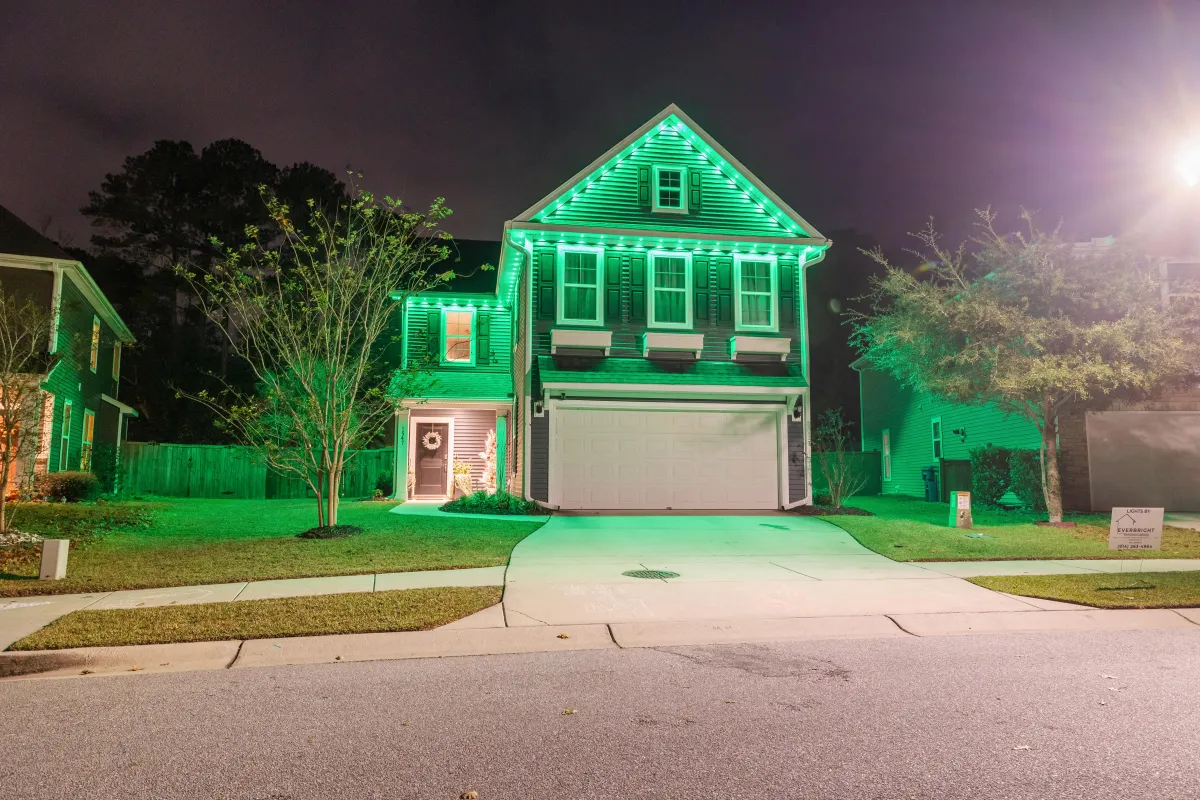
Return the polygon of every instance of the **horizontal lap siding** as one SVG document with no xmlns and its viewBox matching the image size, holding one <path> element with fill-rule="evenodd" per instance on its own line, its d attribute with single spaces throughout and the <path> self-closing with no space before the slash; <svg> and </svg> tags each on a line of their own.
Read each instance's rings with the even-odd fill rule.
<svg viewBox="0 0 1200 800">
<path fill-rule="evenodd" d="M 544 415 L 540 417 L 535 416 L 531 418 L 529 465 L 530 495 L 533 499 L 548 503 L 549 424 L 550 418 L 547 410 Z"/>
<path fill-rule="evenodd" d="M 737 296 L 733 289 L 733 258 L 731 253 L 714 256 L 707 251 L 693 253 L 693 284 L 691 290 L 693 306 L 693 328 L 673 331 L 704 334 L 703 361 L 730 361 L 729 339 L 736 334 L 732 308 Z M 612 331 L 611 357 L 643 357 L 642 335 L 648 328 L 646 318 L 651 300 L 646 277 L 639 278 L 630 262 L 641 259 L 645 270 L 649 269 L 648 250 L 630 247 L 606 249 L 605 258 L 621 258 L 620 285 L 603 284 L 609 296 L 619 296 L 620 314 L 611 313 L 611 301 L 605 301 L 605 323 L 599 329 Z M 550 354 L 551 329 L 573 326 L 556 324 L 556 300 L 551 301 L 558 278 L 557 273 L 542 275 L 556 266 L 557 247 L 542 245 L 534 248 L 533 291 L 533 354 Z M 801 363 L 804 346 L 800 321 L 803 299 L 797 258 L 793 256 L 780 256 L 780 328 L 778 336 L 791 338 L 788 362 Z"/>
<path fill-rule="evenodd" d="M 808 452 L 803 420 L 793 420 L 790 414 L 786 416 L 787 454 L 788 503 L 794 503 L 804 500 L 808 494 L 807 484 Z"/>
<path fill-rule="evenodd" d="M 536 219 L 551 224 L 621 228 L 699 231 L 748 236 L 796 236 L 764 211 L 740 189 L 730 185 L 730 177 L 719 172 L 715 164 L 693 147 L 677 132 L 667 129 L 654 136 L 635 152 L 613 167 L 608 173 L 558 209 L 538 214 Z M 656 213 L 638 203 L 638 168 L 655 165 L 687 167 L 700 173 L 702 200 L 699 209 L 690 209 L 687 214 Z"/>
<path fill-rule="evenodd" d="M 482 365 L 476 339 L 476 365 L 458 367 L 441 365 L 435 362 L 429 374 L 435 380 L 439 375 L 456 376 L 467 374 L 481 374 L 510 376 L 512 371 L 512 315 L 508 308 L 502 310 L 477 308 L 477 332 L 480 318 L 487 317 L 490 343 L 488 363 Z M 429 322 L 430 311 L 439 311 L 435 298 L 427 305 L 415 305 L 407 310 L 407 357 L 410 364 L 417 364 L 431 352 Z M 453 301 L 453 297 L 442 298 L 448 307 Z M 435 386 L 430 390 L 436 397 L 439 389 Z M 463 399 L 471 399 L 468 393 L 462 393 Z"/>
<path fill-rule="evenodd" d="M 471 481 L 473 489 L 483 489 L 484 460 L 479 455 L 484 449 L 488 431 L 495 431 L 496 412 L 492 410 L 468 409 L 440 409 L 435 406 L 423 406 L 412 411 L 411 417 L 419 422 L 422 418 L 435 417 L 454 419 L 453 456 L 456 461 L 465 461 L 472 466 Z M 423 447 L 418 439 L 414 443 L 417 448 Z"/>
<path fill-rule="evenodd" d="M 950 460 L 968 460 L 970 451 L 988 444 L 1016 448 L 1037 448 L 1040 444 L 1040 433 L 1032 422 L 1016 414 L 1008 414 L 994 406 L 971 406 L 953 403 L 903 386 L 888 374 L 873 369 L 861 372 L 862 388 L 863 450 L 881 451 L 882 431 L 890 428 L 892 479 L 882 481 L 882 494 L 924 496 L 921 468 L 938 465 L 933 457 L 931 424 L 934 417 L 940 417 L 942 424 L 943 458 Z M 966 440 L 952 433 L 954 429 L 966 430 Z"/>
</svg>

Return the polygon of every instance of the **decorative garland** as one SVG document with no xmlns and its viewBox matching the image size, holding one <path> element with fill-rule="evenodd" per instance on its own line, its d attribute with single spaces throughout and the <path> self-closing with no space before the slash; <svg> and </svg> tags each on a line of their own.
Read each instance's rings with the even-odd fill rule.
<svg viewBox="0 0 1200 800">
<path fill-rule="evenodd" d="M 442 444 L 442 438 L 440 433 L 434 430 L 431 430 L 422 437 L 422 443 L 425 448 L 429 450 L 434 451 L 440 448 Z"/>
</svg>

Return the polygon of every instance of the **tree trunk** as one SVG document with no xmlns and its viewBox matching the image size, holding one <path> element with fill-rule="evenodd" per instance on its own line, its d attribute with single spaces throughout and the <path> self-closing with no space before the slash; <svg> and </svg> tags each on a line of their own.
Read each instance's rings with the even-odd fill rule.
<svg viewBox="0 0 1200 800">
<path fill-rule="evenodd" d="M 1048 400 L 1043 402 L 1043 413 L 1041 451 L 1043 487 L 1047 508 L 1049 523 L 1062 523 L 1062 505 L 1061 482 L 1058 464 L 1057 443 L 1057 426 L 1052 404 Z"/>
<path fill-rule="evenodd" d="M 323 474 L 318 472 L 316 481 L 315 492 L 318 516 L 318 527 L 324 527 L 325 523 L 324 506 L 324 496 L 323 491 L 324 487 Z"/>
<path fill-rule="evenodd" d="M 337 524 L 338 508 L 338 492 L 340 487 L 339 470 L 335 462 L 334 468 L 331 471 L 327 485 L 328 501 L 328 523 L 331 527 Z"/>
<path fill-rule="evenodd" d="M 8 531 L 6 500 L 8 488 L 8 467 L 6 463 L 2 468 L 4 469 L 4 475 L 0 477 L 0 533 L 4 533 Z"/>
</svg>

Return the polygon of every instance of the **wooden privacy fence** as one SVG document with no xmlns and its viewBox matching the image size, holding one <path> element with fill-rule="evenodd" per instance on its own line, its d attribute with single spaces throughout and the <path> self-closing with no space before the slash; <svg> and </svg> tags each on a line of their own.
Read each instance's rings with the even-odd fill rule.
<svg viewBox="0 0 1200 800">
<path fill-rule="evenodd" d="M 881 494 L 881 453 L 877 451 L 860 452 L 860 451 L 846 453 L 848 464 L 867 479 L 866 484 L 856 495 L 872 496 Z M 820 468 L 818 453 L 813 452 L 811 456 L 812 483 L 814 496 L 828 491 L 828 487 Z"/>
<path fill-rule="evenodd" d="M 276 472 L 256 457 L 252 449 L 238 446 L 167 444 L 124 442 L 121 454 L 122 491 L 134 494 L 154 494 L 173 497 L 257 499 L 293 499 L 311 497 L 311 491 L 303 480 Z M 341 488 L 343 497 L 368 497 L 374 494 L 379 475 L 391 473 L 393 461 L 392 448 L 356 451 L 343 472 Z"/>
</svg>

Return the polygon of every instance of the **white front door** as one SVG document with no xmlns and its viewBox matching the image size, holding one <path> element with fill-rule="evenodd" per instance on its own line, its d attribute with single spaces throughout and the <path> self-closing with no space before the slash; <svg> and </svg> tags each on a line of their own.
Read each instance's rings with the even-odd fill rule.
<svg viewBox="0 0 1200 800">
<path fill-rule="evenodd" d="M 647 409 L 616 403 L 607 405 L 556 408 L 552 413 L 550 468 L 550 502 L 564 509 L 771 509 L 780 507 L 780 413 L 776 410 L 719 410 L 712 407 Z"/>
</svg>

